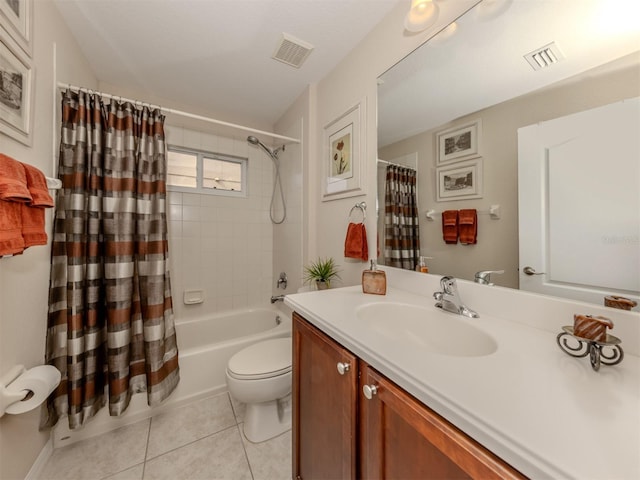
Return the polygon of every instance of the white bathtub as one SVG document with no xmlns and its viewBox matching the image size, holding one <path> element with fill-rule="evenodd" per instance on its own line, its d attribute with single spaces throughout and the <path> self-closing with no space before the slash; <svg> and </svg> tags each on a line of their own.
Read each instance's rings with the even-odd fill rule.
<svg viewBox="0 0 640 480">
<path fill-rule="evenodd" d="M 69 431 L 66 417 L 60 420 L 53 431 L 53 447 L 57 448 L 148 418 L 156 414 L 227 390 L 225 376 L 226 365 L 230 357 L 242 348 L 264 339 L 290 336 L 292 327 L 290 311 L 283 305 L 276 308 L 257 308 L 226 312 L 209 317 L 194 320 L 182 321 L 176 318 L 176 330 L 179 352 L 180 382 L 169 398 L 160 406 L 152 408 L 148 407 L 144 393 L 134 395 L 125 413 L 119 417 L 109 417 L 107 405 L 80 430 Z"/>
</svg>

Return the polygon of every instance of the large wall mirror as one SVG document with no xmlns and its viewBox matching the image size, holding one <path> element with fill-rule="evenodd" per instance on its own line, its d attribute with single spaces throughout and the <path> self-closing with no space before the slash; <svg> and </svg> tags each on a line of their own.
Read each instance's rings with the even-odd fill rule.
<svg viewBox="0 0 640 480">
<path fill-rule="evenodd" d="M 640 119 L 640 70 L 640 2 L 632 0 L 566 0 L 560 1 L 484 0 L 379 77 L 378 98 L 378 231 L 380 246 L 379 264 L 398 266 L 397 252 L 389 250 L 385 228 L 385 199 L 387 168 L 394 163 L 416 171 L 416 208 L 404 208 L 402 214 L 387 215 L 387 223 L 400 222 L 395 229 L 400 236 L 409 234 L 411 218 L 398 218 L 413 210 L 419 221 L 419 255 L 427 257 L 428 272 L 472 280 L 477 272 L 485 270 L 505 271 L 490 277 L 493 284 L 514 288 L 528 288 L 520 263 L 519 231 L 529 214 L 519 214 L 519 185 L 530 178 L 519 178 L 519 134 L 528 127 L 614 104 L 634 102 L 631 112 L 632 121 Z M 571 260 L 582 265 L 579 275 L 592 277 L 589 283 L 601 286 L 601 291 L 637 299 L 640 283 L 640 135 L 616 130 L 608 142 L 625 144 L 625 166 L 616 165 L 619 155 L 604 147 L 606 153 L 589 175 L 594 178 L 601 167 L 602 177 L 586 186 L 565 171 L 561 190 L 565 193 L 598 186 L 590 198 L 608 197 L 623 176 L 630 179 L 622 189 L 628 194 L 614 204 L 601 202 L 609 211 L 622 211 L 623 229 L 600 234 L 603 244 L 618 239 L 630 270 L 628 283 L 611 287 L 600 282 L 602 270 L 622 268 L 586 258 Z M 477 244 L 449 244 L 444 241 L 442 211 L 473 209 L 477 210 Z M 607 214 L 606 210 L 593 214 L 576 213 L 583 221 L 596 223 Z M 580 234 L 566 233 L 566 246 L 581 242 Z M 411 249 L 411 239 L 400 238 L 397 249 Z M 572 298 L 602 303 L 602 298 L 567 295 Z M 579 160 L 568 171 L 583 171 Z M 532 269 L 544 274 L 544 266 L 531 264 Z M 534 58 L 525 59 L 528 53 L 536 53 Z M 542 229 L 551 221 L 543 219 Z"/>
</svg>

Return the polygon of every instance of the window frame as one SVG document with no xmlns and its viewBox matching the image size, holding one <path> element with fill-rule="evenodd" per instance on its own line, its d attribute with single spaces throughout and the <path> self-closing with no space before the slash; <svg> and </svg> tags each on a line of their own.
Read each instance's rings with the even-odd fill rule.
<svg viewBox="0 0 640 480">
<path fill-rule="evenodd" d="M 173 152 L 192 155 L 196 156 L 196 187 L 191 187 L 170 185 L 167 177 L 166 185 L 167 191 L 202 194 L 207 195 L 227 196 L 244 198 L 248 197 L 248 183 L 247 179 L 248 169 L 248 158 L 233 155 L 214 152 L 183 146 L 167 144 L 167 176 L 168 178 L 169 153 Z M 241 168 L 241 190 L 229 190 L 204 187 L 204 158 L 215 160 L 239 164 Z"/>
</svg>

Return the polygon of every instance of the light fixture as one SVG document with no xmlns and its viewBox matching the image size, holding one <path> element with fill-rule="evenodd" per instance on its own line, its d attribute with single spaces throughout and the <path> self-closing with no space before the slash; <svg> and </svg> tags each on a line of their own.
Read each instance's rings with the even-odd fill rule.
<svg viewBox="0 0 640 480">
<path fill-rule="evenodd" d="M 438 17 L 439 9 L 438 5 L 432 0 L 412 0 L 410 9 L 405 18 L 404 26 L 407 31 L 414 32 L 419 32 L 425 30 L 433 25 L 436 21 Z"/>
</svg>

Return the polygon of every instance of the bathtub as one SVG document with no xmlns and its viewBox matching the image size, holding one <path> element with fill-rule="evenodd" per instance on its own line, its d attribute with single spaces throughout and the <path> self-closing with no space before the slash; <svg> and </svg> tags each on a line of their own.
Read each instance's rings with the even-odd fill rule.
<svg viewBox="0 0 640 480">
<path fill-rule="evenodd" d="M 225 376 L 226 366 L 229 358 L 244 347 L 265 339 L 290 336 L 292 328 L 290 309 L 282 305 L 277 308 L 266 307 L 231 311 L 204 318 L 175 322 L 179 353 L 180 382 L 170 397 L 159 406 L 151 408 L 147 405 L 146 394 L 142 393 L 134 395 L 125 413 L 118 417 L 109 417 L 107 406 L 103 407 L 82 429 L 74 431 L 69 430 L 66 418 L 61 419 L 53 430 L 53 447 L 57 448 L 128 425 L 157 414 L 227 390 Z"/>
</svg>

